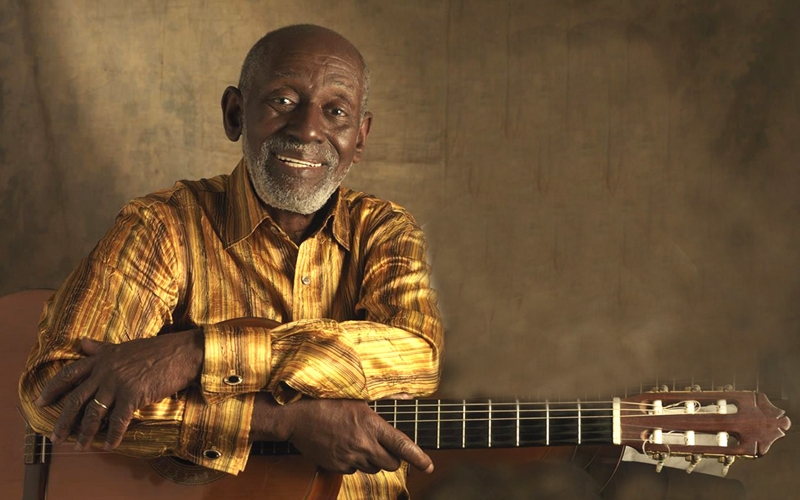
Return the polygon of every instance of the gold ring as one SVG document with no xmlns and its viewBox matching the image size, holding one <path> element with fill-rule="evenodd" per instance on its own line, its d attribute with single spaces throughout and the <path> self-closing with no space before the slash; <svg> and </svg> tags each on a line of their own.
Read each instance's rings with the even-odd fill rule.
<svg viewBox="0 0 800 500">
<path fill-rule="evenodd" d="M 93 400 L 94 403 L 103 408 L 106 410 L 109 410 L 109 407 L 106 405 L 102 403 L 95 398 Z"/>
</svg>

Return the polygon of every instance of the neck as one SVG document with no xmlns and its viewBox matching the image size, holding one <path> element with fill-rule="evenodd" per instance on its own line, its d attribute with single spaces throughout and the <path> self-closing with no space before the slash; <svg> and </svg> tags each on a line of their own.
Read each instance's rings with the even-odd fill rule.
<svg viewBox="0 0 800 500">
<path fill-rule="evenodd" d="M 619 415 L 615 416 L 613 401 L 595 402 L 550 402 L 500 401 L 484 399 L 466 400 L 382 400 L 369 403 L 374 411 L 425 449 L 462 449 L 503 448 L 594 444 L 617 444 L 613 436 L 615 425 L 619 425 Z M 253 450 L 254 454 L 280 454 L 293 452 L 293 447 L 289 443 L 257 443 Z"/>
<path fill-rule="evenodd" d="M 302 242 L 321 228 L 327 218 L 327 215 L 332 211 L 338 197 L 335 191 L 334 193 L 322 207 L 314 213 L 308 214 L 302 214 L 274 207 L 262 201 L 268 213 L 272 219 L 289 237 L 293 242 L 299 246 Z"/>
<path fill-rule="evenodd" d="M 321 219 L 322 209 L 309 215 L 301 214 L 267 206 L 267 210 L 270 216 L 273 220 L 289 237 L 293 242 L 299 245 L 318 228 L 321 223 L 318 219 Z"/>
<path fill-rule="evenodd" d="M 567 402 L 536 402 L 473 400 L 382 400 L 371 404 L 377 413 L 424 448 L 435 449 L 543 446 L 590 444 L 610 444 L 612 440 L 612 402 L 590 403 L 577 401 Z"/>
</svg>

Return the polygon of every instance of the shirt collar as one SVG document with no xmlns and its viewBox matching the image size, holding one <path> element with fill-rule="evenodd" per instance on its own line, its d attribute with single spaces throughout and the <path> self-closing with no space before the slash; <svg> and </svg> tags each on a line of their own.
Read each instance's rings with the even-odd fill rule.
<svg viewBox="0 0 800 500">
<path fill-rule="evenodd" d="M 221 232 L 225 240 L 225 249 L 251 235 L 259 225 L 267 218 L 269 224 L 275 224 L 270 217 L 268 211 L 257 195 L 251 183 L 244 159 L 242 159 L 228 178 L 227 199 L 225 226 Z M 329 210 L 321 231 L 331 231 L 336 241 L 347 250 L 350 251 L 350 219 L 344 194 L 347 189 L 340 187 L 332 194 L 333 204 L 328 204 L 321 210 Z"/>
</svg>

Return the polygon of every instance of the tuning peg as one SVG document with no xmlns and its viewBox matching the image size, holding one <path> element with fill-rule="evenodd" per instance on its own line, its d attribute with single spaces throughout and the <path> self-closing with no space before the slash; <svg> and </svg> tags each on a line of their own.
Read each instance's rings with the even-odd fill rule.
<svg viewBox="0 0 800 500">
<path fill-rule="evenodd" d="M 667 457 L 665 454 L 658 452 L 652 454 L 652 458 L 657 461 L 656 466 L 656 473 L 660 473 L 663 469 L 664 463 Z"/>
<path fill-rule="evenodd" d="M 724 456 L 719 458 L 719 460 L 723 465 L 722 471 L 722 476 L 725 477 L 729 471 L 730 467 L 734 462 L 736 457 L 734 456 Z"/>
<path fill-rule="evenodd" d="M 686 460 L 691 462 L 690 463 L 686 470 L 686 474 L 691 474 L 695 468 L 699 463 L 703 457 L 702 456 L 702 455 L 697 454 L 693 454 L 690 456 L 686 457 Z"/>
</svg>

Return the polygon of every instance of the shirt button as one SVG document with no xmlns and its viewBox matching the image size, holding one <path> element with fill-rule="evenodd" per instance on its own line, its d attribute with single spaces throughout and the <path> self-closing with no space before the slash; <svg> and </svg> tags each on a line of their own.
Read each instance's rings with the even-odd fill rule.
<svg viewBox="0 0 800 500">
<path fill-rule="evenodd" d="M 243 378 L 240 376 L 236 374 L 231 374 L 223 379 L 224 383 L 228 385 L 233 386 L 241 384 L 243 382 Z"/>
<path fill-rule="evenodd" d="M 218 451 L 214 449 L 208 449 L 203 452 L 203 455 L 205 458 L 214 460 L 219 458 L 220 456 L 221 458 L 221 453 Z"/>
<path fill-rule="evenodd" d="M 311 279 L 310 276 L 305 275 L 301 277 L 301 282 L 305 285 L 307 285 L 311 283 Z"/>
</svg>

